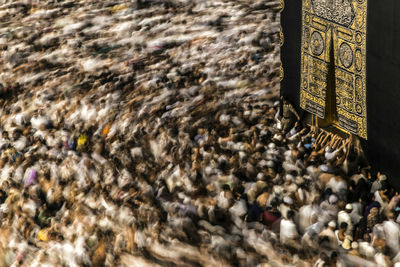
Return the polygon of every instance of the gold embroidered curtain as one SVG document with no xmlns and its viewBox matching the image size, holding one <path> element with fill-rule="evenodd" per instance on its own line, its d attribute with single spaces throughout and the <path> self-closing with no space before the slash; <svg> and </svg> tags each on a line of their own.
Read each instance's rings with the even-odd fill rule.
<svg viewBox="0 0 400 267">
<path fill-rule="evenodd" d="M 303 0 L 302 21 L 301 75 L 300 106 L 307 111 L 323 119 L 335 114 L 333 124 L 339 128 L 367 139 L 366 86 L 366 34 L 367 0 Z M 330 110 L 327 96 L 334 91 L 333 101 L 334 108 Z"/>
</svg>

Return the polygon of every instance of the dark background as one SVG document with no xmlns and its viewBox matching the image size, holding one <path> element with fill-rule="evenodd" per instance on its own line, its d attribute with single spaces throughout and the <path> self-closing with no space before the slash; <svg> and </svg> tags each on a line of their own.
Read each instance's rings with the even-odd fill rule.
<svg viewBox="0 0 400 267">
<path fill-rule="evenodd" d="M 363 146 L 367 154 L 373 169 L 382 171 L 387 174 L 393 185 L 400 190 L 400 96 L 400 13 L 400 1 L 396 0 L 368 0 L 367 27 L 367 109 L 368 131 L 368 140 L 363 142 Z"/>
<path fill-rule="evenodd" d="M 393 186 L 400 190 L 400 58 L 400 0 L 369 0 L 367 18 L 367 104 L 368 140 L 361 139 L 373 172 L 380 171 L 387 175 Z M 301 0 L 286 0 L 284 9 L 281 15 L 281 22 L 285 37 L 284 44 L 281 49 L 281 57 L 284 70 L 284 79 L 281 84 L 281 95 L 287 99 L 302 113 L 299 104 L 300 74 L 301 26 Z"/>
<path fill-rule="evenodd" d="M 285 0 L 285 6 L 281 14 L 281 24 L 284 34 L 284 42 L 281 48 L 281 57 L 284 73 L 284 77 L 281 83 L 281 94 L 285 99 L 289 100 L 299 113 L 303 113 L 303 111 L 300 107 L 300 96 L 299 92 L 300 88 L 300 65 L 301 57 L 300 59 L 301 47 L 301 24 L 302 0 Z"/>
</svg>

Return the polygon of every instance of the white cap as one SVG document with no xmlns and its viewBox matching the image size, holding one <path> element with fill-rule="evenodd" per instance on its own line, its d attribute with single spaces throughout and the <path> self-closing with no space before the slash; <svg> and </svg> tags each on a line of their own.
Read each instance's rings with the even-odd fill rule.
<svg viewBox="0 0 400 267">
<path fill-rule="evenodd" d="M 329 196 L 329 202 L 330 204 L 334 204 L 338 201 L 338 197 L 335 195 L 333 194 Z"/>
<path fill-rule="evenodd" d="M 183 204 L 188 205 L 186 204 L 190 204 L 190 198 L 189 197 L 185 197 L 183 201 Z"/>
<path fill-rule="evenodd" d="M 292 205 L 293 203 L 292 197 L 291 199 L 289 196 L 285 196 L 283 199 L 283 201 L 285 204 Z"/>
<path fill-rule="evenodd" d="M 275 149 L 276 147 L 275 143 L 272 143 L 272 142 L 268 144 L 268 148 L 271 149 Z"/>
<path fill-rule="evenodd" d="M 358 249 L 358 246 L 359 248 L 357 241 L 356 243 L 355 241 L 351 243 L 351 247 L 354 249 Z"/>
<path fill-rule="evenodd" d="M 267 164 L 268 164 L 266 160 L 262 159 L 262 160 L 258 162 L 258 165 L 261 167 L 267 166 Z"/>
<path fill-rule="evenodd" d="M 352 210 L 353 209 L 352 204 L 347 204 L 345 207 L 346 210 Z"/>
<path fill-rule="evenodd" d="M 297 176 L 295 182 L 297 182 L 295 183 L 299 185 L 303 183 L 305 182 L 303 181 L 305 181 L 303 177 L 299 176 Z"/>
<path fill-rule="evenodd" d="M 268 162 L 267 160 L 267 167 L 272 168 L 274 168 L 275 163 L 273 161 L 269 160 Z"/>
<path fill-rule="evenodd" d="M 239 155 L 240 159 L 244 159 L 247 155 L 245 152 L 241 151 L 239 151 Z"/>
<path fill-rule="evenodd" d="M 330 221 L 328 224 L 328 226 L 332 228 L 336 228 L 336 222 L 334 221 Z"/>
<path fill-rule="evenodd" d="M 321 171 L 326 172 L 328 171 L 328 166 L 326 165 L 320 165 L 319 167 Z"/>
<path fill-rule="evenodd" d="M 278 187 L 274 187 L 273 189 L 275 194 L 279 194 L 278 195 L 282 193 L 282 190 Z"/>
<path fill-rule="evenodd" d="M 275 134 L 273 137 L 274 141 L 275 140 L 281 141 L 283 138 L 284 137 L 280 134 Z"/>
<path fill-rule="evenodd" d="M 293 175 L 287 174 L 285 176 L 285 180 L 287 180 L 294 181 L 295 179 Z"/>
</svg>

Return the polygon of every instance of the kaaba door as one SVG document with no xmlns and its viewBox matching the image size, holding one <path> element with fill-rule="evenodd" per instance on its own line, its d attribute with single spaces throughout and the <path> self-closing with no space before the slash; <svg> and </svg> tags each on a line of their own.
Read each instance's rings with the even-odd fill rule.
<svg viewBox="0 0 400 267">
<path fill-rule="evenodd" d="M 327 80 L 326 89 L 325 115 L 324 118 L 317 118 L 318 125 L 322 127 L 326 127 L 332 125 L 339 128 L 337 111 L 336 104 L 337 99 L 336 98 L 335 72 L 334 55 L 334 50 L 331 44 L 330 53 L 328 68 L 326 82 Z M 332 39 L 331 43 L 332 45 L 333 41 Z"/>
<path fill-rule="evenodd" d="M 303 0 L 302 23 L 301 72 L 300 106 L 307 111 L 331 123 L 341 129 L 360 136 L 366 139 L 367 135 L 366 90 L 366 24 L 367 0 Z"/>
</svg>

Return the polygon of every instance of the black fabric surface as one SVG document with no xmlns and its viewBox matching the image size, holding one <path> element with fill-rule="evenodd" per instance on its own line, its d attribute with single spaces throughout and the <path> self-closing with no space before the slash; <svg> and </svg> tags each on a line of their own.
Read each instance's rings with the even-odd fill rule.
<svg viewBox="0 0 400 267">
<path fill-rule="evenodd" d="M 302 1 L 296 0 L 285 0 L 285 6 L 283 11 L 281 14 L 281 24 L 284 34 L 284 43 L 281 49 L 281 59 L 284 72 L 284 78 L 281 84 L 281 95 L 292 103 L 296 110 L 301 113 L 303 112 L 300 108 L 300 97 L 299 93 L 300 83 L 300 69 L 301 37 L 301 21 Z"/>
<path fill-rule="evenodd" d="M 389 179 L 396 188 L 400 190 L 400 75 L 400 1 L 396 0 L 381 0 L 377 1 L 371 0 L 368 2 L 367 25 L 367 101 L 368 141 L 363 141 L 363 146 L 372 165 L 373 169 L 380 170 L 388 175 Z"/>
</svg>

